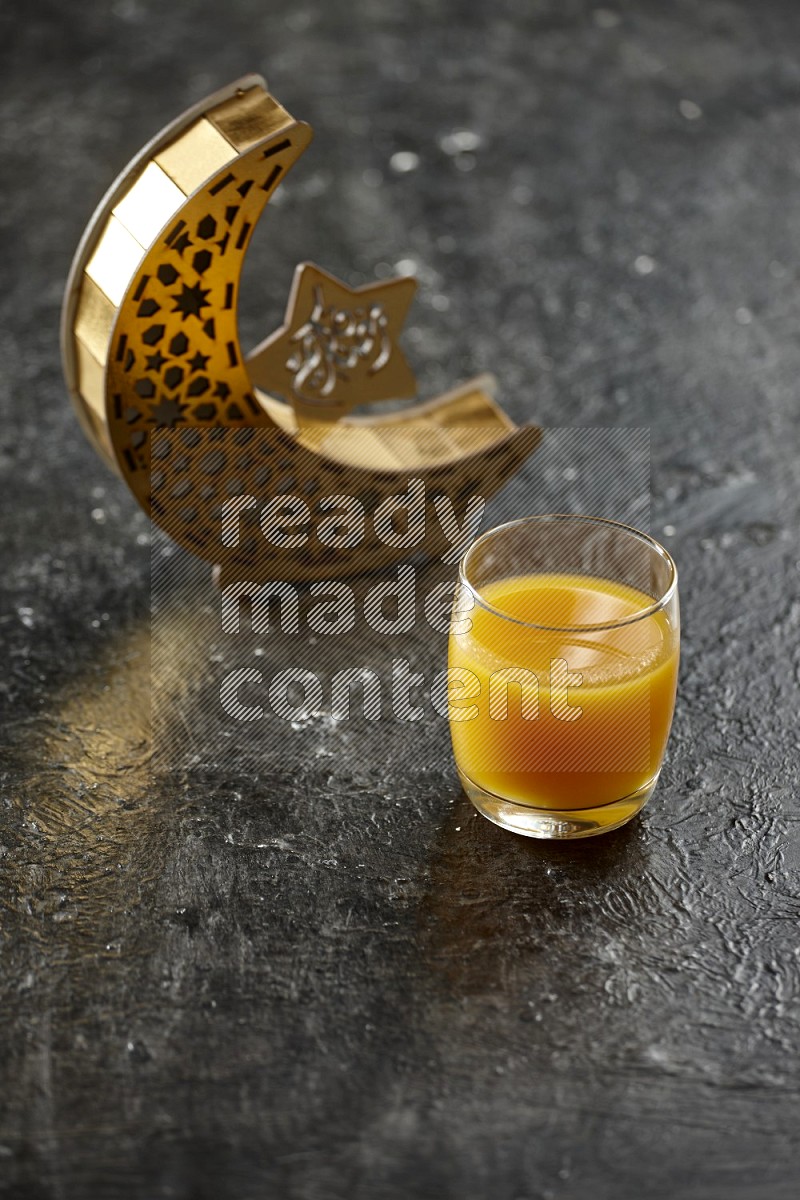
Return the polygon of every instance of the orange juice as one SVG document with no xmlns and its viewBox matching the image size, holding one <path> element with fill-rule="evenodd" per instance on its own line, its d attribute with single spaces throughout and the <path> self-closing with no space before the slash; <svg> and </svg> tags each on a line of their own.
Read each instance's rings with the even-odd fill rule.
<svg viewBox="0 0 800 1200">
<path fill-rule="evenodd" d="M 480 598 L 465 615 L 470 628 L 451 632 L 449 666 L 459 674 L 449 693 L 450 726 L 456 761 L 468 794 L 483 793 L 532 808 L 555 811 L 596 809 L 629 798 L 635 812 L 649 795 L 659 771 L 671 723 L 678 671 L 679 635 L 663 609 L 647 613 L 655 604 L 650 596 L 629 586 L 593 576 L 543 573 L 496 580 L 481 588 Z"/>
</svg>

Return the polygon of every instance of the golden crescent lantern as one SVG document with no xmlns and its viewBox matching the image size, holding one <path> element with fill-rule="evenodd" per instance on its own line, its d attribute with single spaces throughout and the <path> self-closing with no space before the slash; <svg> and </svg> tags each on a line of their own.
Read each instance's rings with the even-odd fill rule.
<svg viewBox="0 0 800 1200">
<path fill-rule="evenodd" d="M 292 118 L 269 93 L 262 78 L 251 74 L 185 112 L 142 149 L 110 188 L 90 221 L 72 264 L 62 314 L 62 351 L 65 375 L 80 421 L 96 450 L 125 480 L 150 517 L 184 548 L 222 567 L 223 577 L 320 579 L 335 571 L 359 571 L 388 564 L 408 553 L 370 533 L 348 557 L 315 535 L 332 497 L 358 497 L 368 512 L 415 479 L 423 481 L 428 504 L 444 494 L 454 499 L 490 495 L 519 467 L 541 439 L 539 428 L 515 426 L 494 401 L 492 377 L 479 376 L 434 399 L 377 415 L 352 413 L 357 406 L 416 397 L 416 383 L 397 339 L 416 284 L 410 277 L 351 288 L 310 263 L 298 267 L 283 324 L 247 357 L 238 343 L 237 306 L 243 260 L 254 228 L 268 200 L 312 139 L 309 126 Z M 258 536 L 257 510 L 282 496 L 301 497 L 310 517 L 303 545 L 272 546 Z M 242 537 L 223 541 L 220 522 L 224 504 L 236 495 L 250 497 L 256 512 L 242 511 Z M 430 519 L 420 550 L 436 555 L 445 544 L 439 522 Z"/>
</svg>

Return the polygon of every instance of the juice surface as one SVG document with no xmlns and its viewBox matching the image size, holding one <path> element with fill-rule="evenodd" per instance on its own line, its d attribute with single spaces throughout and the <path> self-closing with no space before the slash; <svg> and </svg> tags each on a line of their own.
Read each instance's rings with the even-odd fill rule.
<svg viewBox="0 0 800 1200">
<path fill-rule="evenodd" d="M 450 689 L 450 726 L 456 761 L 461 771 L 482 789 L 518 803 L 554 810 L 584 809 L 621 800 L 649 783 L 658 774 L 671 723 L 678 671 L 679 635 L 663 610 L 625 625 L 577 632 L 532 628 L 519 622 L 570 627 L 620 622 L 652 605 L 652 598 L 632 587 L 589 576 L 540 574 L 498 580 L 481 589 L 482 598 L 504 617 L 476 603 L 468 615 L 472 629 L 450 634 L 449 666 L 471 672 L 462 693 Z"/>
</svg>

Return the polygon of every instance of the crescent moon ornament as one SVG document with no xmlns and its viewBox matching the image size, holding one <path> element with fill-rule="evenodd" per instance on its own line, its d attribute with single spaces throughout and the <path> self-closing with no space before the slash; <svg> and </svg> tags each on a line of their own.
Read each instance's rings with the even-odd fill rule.
<svg viewBox="0 0 800 1200">
<path fill-rule="evenodd" d="M 357 405 L 416 397 L 415 379 L 397 341 L 416 283 L 402 277 L 353 289 L 311 264 L 298 266 L 283 325 L 246 358 L 238 341 L 237 304 L 243 260 L 255 225 L 274 191 L 311 141 L 310 126 L 293 119 L 268 92 L 261 76 L 247 76 L 186 112 L 145 147 L 110 188 L 87 227 L 70 272 L 62 315 L 62 352 L 65 375 L 80 421 L 97 452 L 122 476 L 151 518 L 184 548 L 222 567 L 222 578 L 311 580 L 378 567 L 407 556 L 407 545 L 390 545 L 370 531 L 346 556 L 330 528 L 337 501 L 354 497 L 367 512 L 421 480 L 430 512 L 418 550 L 437 555 L 448 543 L 432 508 L 440 495 L 465 503 L 472 494 L 487 499 L 523 463 L 542 437 L 536 426 L 516 427 L 494 402 L 492 377 L 480 376 L 439 397 L 383 415 L 351 415 Z M 293 534 L 269 541 L 258 516 L 283 498 L 295 514 Z M 237 532 L 223 537 L 222 518 L 239 499 Z"/>
</svg>

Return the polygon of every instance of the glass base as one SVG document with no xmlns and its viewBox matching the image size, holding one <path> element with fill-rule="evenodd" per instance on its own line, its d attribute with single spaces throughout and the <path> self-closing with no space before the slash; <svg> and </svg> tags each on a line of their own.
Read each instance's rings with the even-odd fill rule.
<svg viewBox="0 0 800 1200">
<path fill-rule="evenodd" d="M 598 807 L 582 809 L 554 810 L 533 807 L 498 796 L 479 786 L 458 768 L 459 777 L 467 795 L 477 810 L 489 820 L 502 828 L 525 836 L 551 840 L 566 840 L 593 836 L 616 829 L 630 821 L 645 805 L 654 791 L 658 778 L 658 774 L 635 792 L 618 800 Z"/>
</svg>

